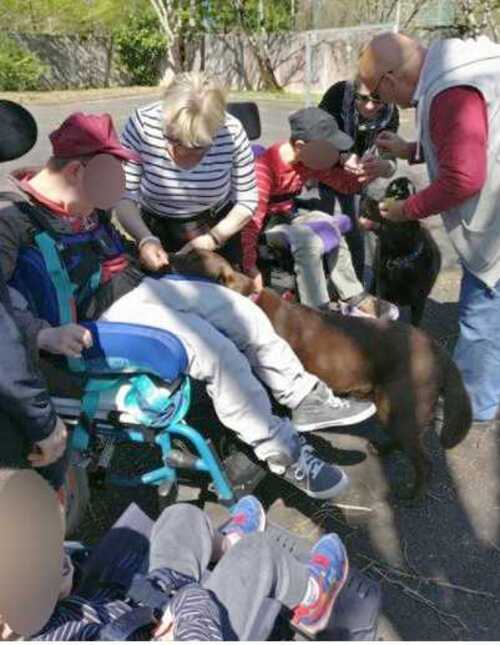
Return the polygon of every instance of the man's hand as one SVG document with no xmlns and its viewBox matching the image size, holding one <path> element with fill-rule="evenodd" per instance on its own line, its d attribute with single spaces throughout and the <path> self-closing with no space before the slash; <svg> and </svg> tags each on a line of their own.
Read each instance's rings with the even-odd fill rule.
<svg viewBox="0 0 500 645">
<path fill-rule="evenodd" d="M 91 332 L 86 328 L 77 324 L 71 323 L 63 326 L 46 328 L 39 331 L 37 338 L 37 345 L 39 349 L 55 354 L 61 354 L 70 357 L 80 357 L 83 350 L 92 346 L 93 342 Z"/>
<path fill-rule="evenodd" d="M 398 158 L 405 159 L 409 159 L 411 152 L 412 144 L 393 132 L 389 131 L 383 131 L 375 138 L 375 144 L 381 153 L 387 152 Z"/>
<path fill-rule="evenodd" d="M 409 221 L 404 212 L 404 208 L 405 200 L 399 200 L 387 199 L 384 201 L 379 203 L 379 210 L 382 217 L 390 221 L 397 222 Z"/>
<path fill-rule="evenodd" d="M 208 234 L 202 234 L 187 243 L 177 252 L 181 255 L 187 254 L 192 251 L 197 249 L 202 250 L 215 251 L 217 248 L 216 242 L 212 236 Z"/>
<path fill-rule="evenodd" d="M 139 258 L 143 267 L 148 270 L 154 272 L 159 270 L 169 265 L 169 259 L 168 255 L 162 246 L 160 240 L 150 240 L 141 245 L 139 252 Z"/>
<path fill-rule="evenodd" d="M 248 274 L 253 280 L 255 288 L 255 292 L 259 293 L 264 287 L 262 274 L 257 267 L 252 267 L 248 272 Z"/>
<path fill-rule="evenodd" d="M 58 417 L 56 422 L 56 426 L 52 432 L 46 439 L 39 441 L 34 444 L 34 450 L 28 455 L 28 459 L 35 468 L 44 467 L 56 462 L 64 453 L 66 447 L 67 437 L 67 431 L 64 422 Z"/>
</svg>

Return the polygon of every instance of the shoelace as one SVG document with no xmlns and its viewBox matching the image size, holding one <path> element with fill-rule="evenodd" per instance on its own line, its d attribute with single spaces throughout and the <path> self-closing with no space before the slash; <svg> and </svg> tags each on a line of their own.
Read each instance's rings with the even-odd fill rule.
<svg viewBox="0 0 500 645">
<path fill-rule="evenodd" d="M 303 479 L 305 475 L 309 475 L 314 479 L 319 473 L 324 464 L 322 460 L 315 455 L 313 447 L 306 443 L 302 436 L 300 437 L 302 445 L 300 455 L 294 470 L 295 477 L 299 480 Z"/>
<path fill-rule="evenodd" d="M 329 390 L 327 398 L 325 402 L 330 405 L 334 408 L 346 408 L 350 405 L 349 401 L 344 399 L 340 397 L 335 396 L 331 390 Z"/>
</svg>

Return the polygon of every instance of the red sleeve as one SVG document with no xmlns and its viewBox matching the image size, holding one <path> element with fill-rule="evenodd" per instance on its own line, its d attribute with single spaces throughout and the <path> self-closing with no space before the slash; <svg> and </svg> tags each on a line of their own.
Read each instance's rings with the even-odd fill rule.
<svg viewBox="0 0 500 645">
<path fill-rule="evenodd" d="M 257 158 L 255 162 L 255 168 L 258 197 L 258 202 L 256 210 L 251 220 L 242 230 L 243 264 L 243 270 L 247 272 L 256 266 L 257 258 L 257 241 L 261 230 L 264 224 L 269 204 L 269 200 L 272 192 L 273 180 L 272 172 L 265 155 Z"/>
<path fill-rule="evenodd" d="M 310 171 L 313 177 L 323 183 L 331 187 L 336 191 L 340 193 L 349 194 L 360 192 L 361 185 L 356 176 L 348 172 L 338 165 L 337 165 L 330 169 L 319 171 Z"/>
<path fill-rule="evenodd" d="M 430 129 L 431 139 L 436 149 L 439 169 L 437 178 L 425 189 L 406 200 L 404 209 L 409 218 L 418 219 L 444 212 L 480 191 L 486 179 L 488 127 L 486 104 L 482 94 L 472 87 L 460 86 L 443 91 L 433 100 L 430 111 Z"/>
</svg>

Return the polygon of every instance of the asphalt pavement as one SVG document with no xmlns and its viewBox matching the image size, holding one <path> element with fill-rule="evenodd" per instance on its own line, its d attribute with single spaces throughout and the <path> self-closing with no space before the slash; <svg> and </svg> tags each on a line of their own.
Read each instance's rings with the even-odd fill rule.
<svg viewBox="0 0 500 645">
<path fill-rule="evenodd" d="M 368 422 L 344 431 L 315 433 L 314 442 L 325 455 L 344 465 L 353 481 L 353 486 L 335 506 L 310 501 L 269 475 L 259 490 L 271 519 L 312 540 L 323 530 L 338 532 L 345 542 L 354 564 L 383 583 L 384 609 L 378 636 L 385 640 L 500 640 L 500 522 L 500 462 L 498 429 L 473 428 L 464 442 L 445 454 L 433 432 L 428 434 L 434 467 L 428 495 L 423 504 L 410 508 L 394 500 L 392 493 L 408 477 L 409 466 L 400 454 L 381 460 L 367 449 L 367 439 L 375 430 L 373 423 Z M 439 217 L 426 221 L 443 254 L 443 270 L 428 301 L 423 326 L 451 350 L 457 335 L 457 304 L 460 274 L 457 258 L 445 235 Z M 46 135 L 73 111 L 110 112 L 120 131 L 133 108 L 153 100 L 145 97 L 128 97 L 119 99 L 51 105 L 28 105 L 37 120 L 40 132 L 38 144 L 24 160 L 1 166 L 0 189 L 8 188 L 6 176 L 11 167 L 42 164 L 50 152 Z M 80 536 L 93 541 L 111 522 L 132 497 L 151 509 L 151 496 L 141 493 L 114 491 L 93 491 L 91 507 Z M 286 102 L 264 101 L 259 103 L 263 125 L 262 143 L 267 144 L 286 137 L 288 132 L 287 114 L 302 105 Z M 191 420 L 206 427 L 217 426 L 211 405 L 198 387 Z M 398 172 L 409 173 L 421 188 L 427 180 L 424 166 L 407 167 L 403 164 Z M 410 111 L 403 116 L 401 132 L 410 138 L 413 133 L 412 115 Z M 214 516 L 222 517 L 223 513 L 213 503 L 208 507 Z M 143 461 L 135 452 L 130 459 L 131 465 Z"/>
</svg>

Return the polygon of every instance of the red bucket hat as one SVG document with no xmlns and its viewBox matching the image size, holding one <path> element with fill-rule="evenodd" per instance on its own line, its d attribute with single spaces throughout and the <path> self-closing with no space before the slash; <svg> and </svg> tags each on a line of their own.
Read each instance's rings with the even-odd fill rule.
<svg viewBox="0 0 500 645">
<path fill-rule="evenodd" d="M 126 161 L 142 162 L 139 154 L 123 146 L 120 142 L 114 128 L 111 116 L 107 114 L 87 114 L 78 112 L 72 114 L 63 122 L 61 126 L 49 135 L 53 150 L 54 156 L 61 158 L 68 158 L 86 155 L 109 154 Z"/>
</svg>

